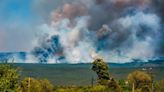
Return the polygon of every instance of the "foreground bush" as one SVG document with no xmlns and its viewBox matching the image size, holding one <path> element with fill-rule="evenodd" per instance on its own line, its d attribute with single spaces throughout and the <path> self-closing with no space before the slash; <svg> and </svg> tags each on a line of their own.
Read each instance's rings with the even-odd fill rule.
<svg viewBox="0 0 164 92">
<path fill-rule="evenodd" d="M 155 91 L 158 92 L 164 92 L 164 80 L 160 80 L 159 82 L 155 82 Z"/>
<path fill-rule="evenodd" d="M 53 85 L 47 80 L 37 80 L 33 78 L 29 78 L 31 77 L 27 78 L 24 78 L 26 79 L 22 80 L 18 89 L 19 92 L 53 92 Z"/>
<path fill-rule="evenodd" d="M 119 84 L 117 83 L 118 82 L 113 79 L 112 79 L 110 80 L 109 80 L 108 84 L 108 88 L 115 92 L 123 92 L 123 90 Z"/>
<path fill-rule="evenodd" d="M 5 64 L 0 64 L 0 92 L 15 92 L 17 87 L 18 87 L 18 83 L 19 75 L 17 69 L 11 67 L 11 65 Z"/>
<path fill-rule="evenodd" d="M 135 71 L 131 73 L 128 75 L 128 80 L 129 86 L 137 92 L 151 92 L 151 90 L 152 80 L 150 75 L 142 71 Z"/>
</svg>

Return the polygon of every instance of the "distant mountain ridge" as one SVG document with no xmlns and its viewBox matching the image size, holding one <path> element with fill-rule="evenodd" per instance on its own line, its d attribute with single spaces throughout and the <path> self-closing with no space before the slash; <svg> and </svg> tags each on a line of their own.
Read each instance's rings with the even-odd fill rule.
<svg viewBox="0 0 164 92">
<path fill-rule="evenodd" d="M 159 58 L 152 60 L 148 60 L 148 62 L 143 62 L 143 61 L 138 59 L 134 59 L 133 62 L 123 63 L 107 63 L 112 67 L 157 67 L 164 66 L 164 58 Z M 19 57 L 19 59 L 23 60 L 21 61 L 26 60 L 27 56 L 28 53 L 24 52 L 1 52 L 0 55 L 0 63 L 7 63 L 9 60 L 9 63 L 13 62 L 11 61 L 14 60 L 15 57 Z"/>
</svg>

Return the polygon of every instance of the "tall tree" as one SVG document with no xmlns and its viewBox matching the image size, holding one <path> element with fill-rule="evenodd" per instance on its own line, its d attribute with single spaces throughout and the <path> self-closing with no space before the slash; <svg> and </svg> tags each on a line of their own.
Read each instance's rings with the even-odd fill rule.
<svg viewBox="0 0 164 92">
<path fill-rule="evenodd" d="M 93 64 L 92 69 L 92 70 L 96 72 L 98 77 L 98 83 L 104 85 L 106 85 L 108 82 L 109 78 L 108 67 L 107 63 L 105 63 L 105 62 L 102 58 L 98 58 L 94 60 L 92 64 Z"/>
</svg>

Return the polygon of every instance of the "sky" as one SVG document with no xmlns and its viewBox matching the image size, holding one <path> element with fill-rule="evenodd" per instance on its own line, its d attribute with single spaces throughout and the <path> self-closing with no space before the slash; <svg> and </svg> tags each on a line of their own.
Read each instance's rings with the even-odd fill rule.
<svg viewBox="0 0 164 92">
<path fill-rule="evenodd" d="M 164 57 L 164 33 L 163 29 L 164 23 L 164 1 L 162 0 L 1 0 L 0 3 L 0 52 L 29 52 L 41 62 L 69 62 L 74 63 L 85 62 L 89 62 L 96 56 L 101 56 L 108 60 L 111 59 L 112 62 L 127 62 L 134 59 L 149 59 L 155 57 Z M 59 61 L 62 59 L 65 61 Z"/>
<path fill-rule="evenodd" d="M 0 37 L 0 50 L 1 52 L 20 51 L 24 51 L 28 50 L 29 47 L 27 46 L 30 46 L 30 41 L 33 34 L 32 29 L 33 31 L 32 26 L 35 19 L 35 14 L 33 12 L 31 5 L 32 5 L 30 0 L 1 0 L 0 3 Z"/>
</svg>

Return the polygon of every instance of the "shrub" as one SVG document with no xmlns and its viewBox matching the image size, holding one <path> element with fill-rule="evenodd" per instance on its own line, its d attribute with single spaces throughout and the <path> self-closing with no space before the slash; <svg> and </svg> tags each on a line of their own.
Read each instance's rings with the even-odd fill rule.
<svg viewBox="0 0 164 92">
<path fill-rule="evenodd" d="M 151 85 L 151 83 L 152 81 L 150 76 L 146 73 L 142 71 L 135 71 L 131 73 L 128 75 L 128 83 L 132 86 L 134 83 L 134 88 L 137 89 L 138 88 L 142 88 L 142 87 L 147 85 Z"/>
<path fill-rule="evenodd" d="M 46 80 L 37 80 L 33 78 L 32 78 L 28 77 L 30 78 L 25 78 L 25 79 L 21 81 L 20 86 L 18 90 L 20 91 L 18 92 L 53 92 L 53 86 L 49 81 L 45 79 Z"/>
<path fill-rule="evenodd" d="M 155 91 L 158 92 L 164 92 L 164 80 L 160 80 L 159 82 L 155 82 Z"/>
<path fill-rule="evenodd" d="M 18 81 L 19 77 L 18 70 L 12 67 L 10 66 L 12 65 L 6 64 L 0 64 L 0 92 L 12 92 L 10 91 L 15 92 L 18 86 Z"/>
</svg>

